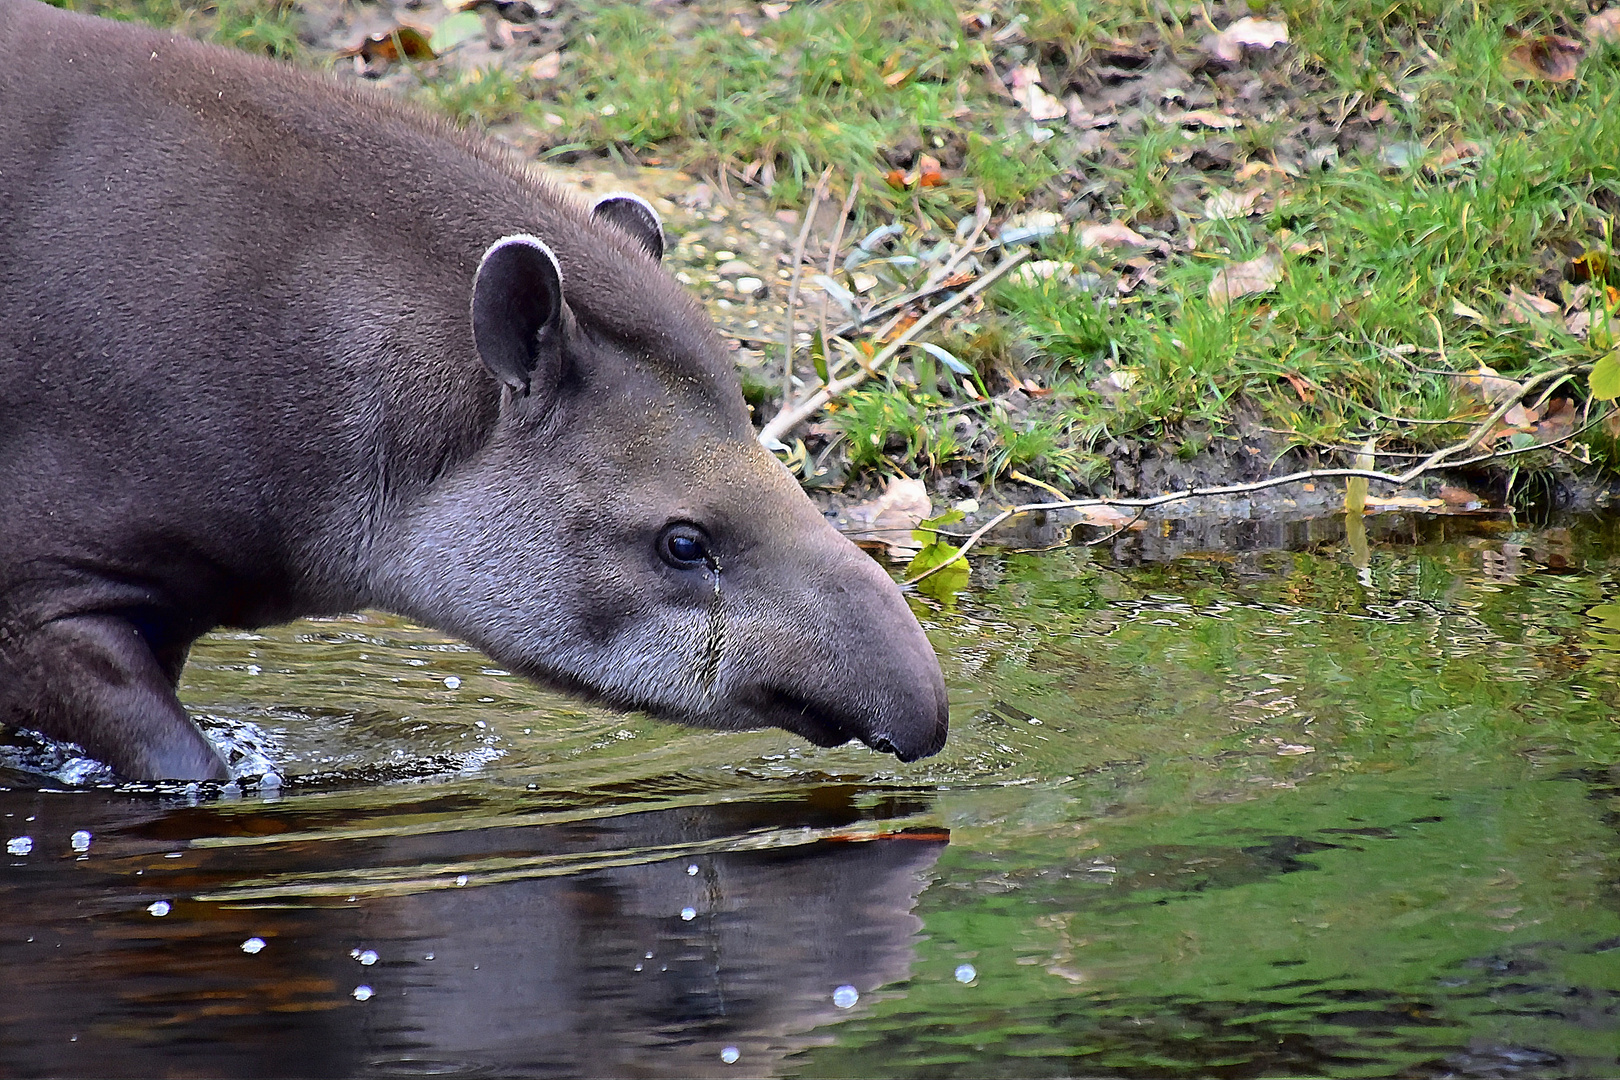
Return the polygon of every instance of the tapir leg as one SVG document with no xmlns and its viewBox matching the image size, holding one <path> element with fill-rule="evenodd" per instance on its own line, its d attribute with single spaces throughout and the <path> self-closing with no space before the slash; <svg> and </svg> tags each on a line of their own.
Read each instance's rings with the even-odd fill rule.
<svg viewBox="0 0 1620 1080">
<path fill-rule="evenodd" d="M 56 619 L 32 632 L 22 650 L 28 675 L 1 690 L 0 718 L 60 739 L 71 740 L 124 777 L 136 780 L 224 780 L 230 777 L 225 762 L 184 711 L 173 689 L 187 650 L 183 645 L 159 658 L 133 624 L 112 614 L 87 614 Z"/>
</svg>

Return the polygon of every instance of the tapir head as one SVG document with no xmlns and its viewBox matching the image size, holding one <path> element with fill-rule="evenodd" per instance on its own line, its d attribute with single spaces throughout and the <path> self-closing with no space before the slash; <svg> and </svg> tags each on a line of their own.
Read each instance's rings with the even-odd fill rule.
<svg viewBox="0 0 1620 1080">
<path fill-rule="evenodd" d="M 788 473 L 756 440 L 733 370 L 707 318 L 657 264 L 664 243 L 657 215 L 639 199 L 618 195 L 548 236 L 509 235 L 487 247 L 471 284 L 472 343 L 501 395 L 498 412 L 479 450 L 427 486 L 384 538 L 376 601 L 469 639 L 499 661 L 536 680 L 602 702 L 689 724 L 720 728 L 781 727 L 825 747 L 855 738 L 907 761 L 934 754 L 947 737 L 947 696 L 934 652 L 895 585 L 872 560 L 830 527 Z"/>
</svg>

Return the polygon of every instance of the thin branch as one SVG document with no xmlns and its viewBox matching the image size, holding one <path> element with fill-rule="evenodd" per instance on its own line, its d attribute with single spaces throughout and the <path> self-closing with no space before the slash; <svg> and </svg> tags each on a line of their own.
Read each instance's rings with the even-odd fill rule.
<svg viewBox="0 0 1620 1080">
<path fill-rule="evenodd" d="M 1425 458 L 1404 475 L 1401 483 L 1405 483 L 1428 471 L 1452 455 L 1468 450 L 1479 444 L 1506 414 L 1535 388 L 1551 379 L 1560 379 L 1584 366 L 1576 364 L 1555 369 L 1530 378 L 1520 385 L 1516 392 L 1505 398 L 1485 421 L 1479 425 L 1469 438 L 1460 443 L 1441 448 Z"/>
<path fill-rule="evenodd" d="M 1003 261 L 991 270 L 979 276 L 973 283 L 930 310 L 887 345 L 870 363 L 864 364 L 849 375 L 832 381 L 798 403 L 791 405 L 786 401 L 776 416 L 764 426 L 759 435 L 759 440 L 769 446 L 779 441 L 797 425 L 812 416 L 829 401 L 864 382 L 944 315 L 983 291 L 1029 257 L 1029 251 L 1025 250 Z"/>
<path fill-rule="evenodd" d="M 805 248 L 821 201 L 825 195 L 833 168 L 829 165 L 824 171 L 818 181 L 806 210 L 792 256 L 792 272 L 786 306 L 784 338 L 784 357 L 782 375 L 782 391 L 784 403 L 790 398 L 792 390 L 793 364 L 796 341 L 796 317 Z"/>
</svg>

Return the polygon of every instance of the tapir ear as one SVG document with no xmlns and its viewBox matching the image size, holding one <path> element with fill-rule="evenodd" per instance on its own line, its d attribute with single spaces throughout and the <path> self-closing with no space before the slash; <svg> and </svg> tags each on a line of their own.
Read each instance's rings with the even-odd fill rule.
<svg viewBox="0 0 1620 1080">
<path fill-rule="evenodd" d="M 481 359 L 498 380 L 523 395 L 529 394 L 532 373 L 544 361 L 555 361 L 561 345 L 562 286 L 559 266 L 550 248 L 530 235 L 513 235 L 498 240 L 484 253 L 475 276 L 471 309 L 474 340 Z"/>
<path fill-rule="evenodd" d="M 612 193 L 597 200 L 592 208 L 592 218 L 611 222 L 640 242 L 656 262 L 661 259 L 665 249 L 665 239 L 659 215 L 645 199 L 631 193 Z"/>
</svg>

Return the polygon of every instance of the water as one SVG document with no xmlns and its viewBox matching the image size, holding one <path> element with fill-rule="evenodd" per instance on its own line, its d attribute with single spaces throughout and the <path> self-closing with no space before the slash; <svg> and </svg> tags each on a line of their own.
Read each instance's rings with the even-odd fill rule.
<svg viewBox="0 0 1620 1080">
<path fill-rule="evenodd" d="M 586 708 L 528 687 L 455 641 L 375 614 L 209 638 L 195 649 L 183 696 L 232 752 L 241 781 L 225 792 L 119 790 L 70 752 L 11 735 L 0 748 L 0 970 L 0 1074 L 959 1076 L 1588 1076 L 1620 1073 L 1620 524 L 1530 528 L 1497 521 L 1377 522 L 1366 567 L 1333 521 L 1247 535 L 1290 549 L 1206 550 L 1231 539 L 1173 526 L 1124 537 L 1114 548 L 986 557 L 959 603 L 920 607 L 952 684 L 953 740 L 940 757 L 906 766 L 855 747 L 820 751 L 781 733 L 698 733 Z"/>
</svg>

